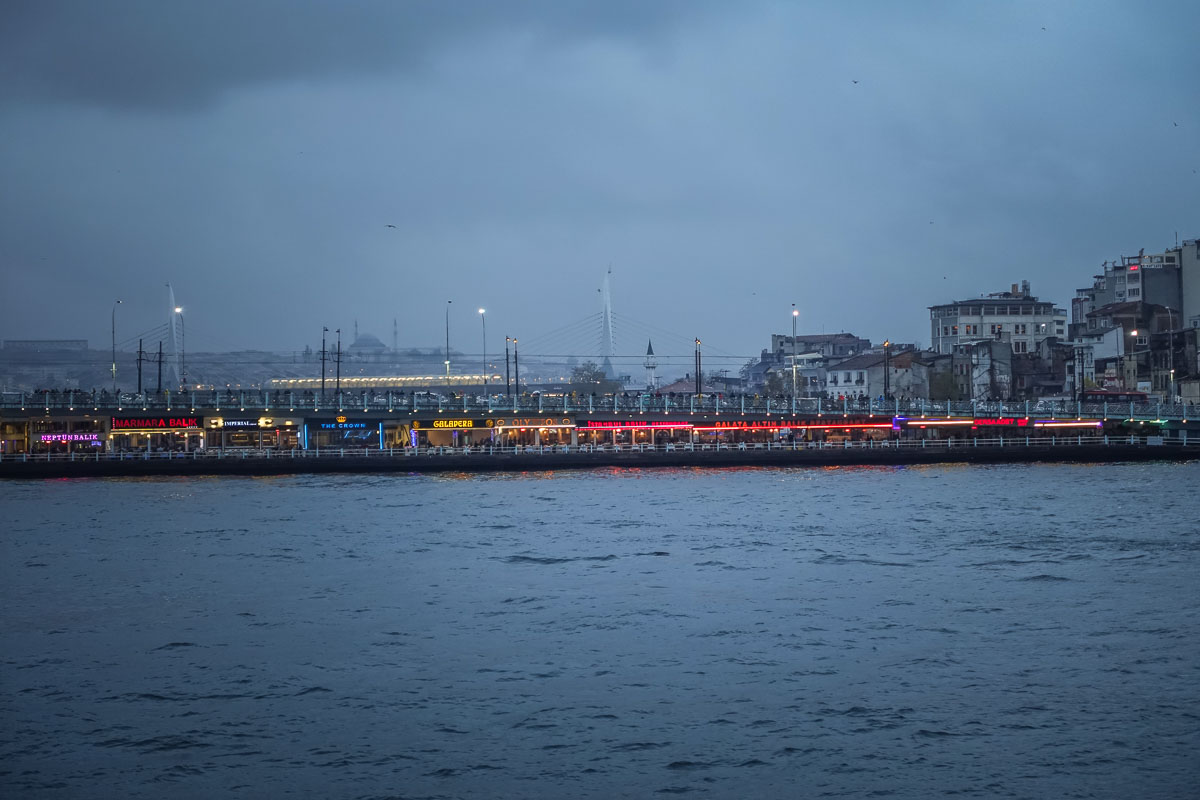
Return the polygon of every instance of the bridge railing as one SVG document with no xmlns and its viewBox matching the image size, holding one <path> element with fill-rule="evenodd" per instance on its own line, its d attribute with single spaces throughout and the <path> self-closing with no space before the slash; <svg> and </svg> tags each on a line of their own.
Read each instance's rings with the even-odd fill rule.
<svg viewBox="0 0 1200 800">
<path fill-rule="evenodd" d="M 87 411 L 109 413 L 196 411 L 231 414 L 266 413 L 299 415 L 338 412 L 414 413 L 425 412 L 499 415 L 546 413 L 580 414 L 631 413 L 757 415 L 839 415 L 985 417 L 1010 416 L 1049 418 L 1185 419 L 1200 417 L 1200 404 L 1082 402 L 1061 400 L 993 401 L 940 401 L 870 398 L 795 398 L 779 395 L 668 394 L 624 393 L 604 395 L 571 393 L 561 394 L 481 395 L 358 391 L 315 395 L 310 392 L 260 391 L 203 391 L 144 394 L 47 390 L 34 393 L 0 393 L 0 409 L 55 412 Z"/>
<path fill-rule="evenodd" d="M 555 455 L 589 453 L 652 453 L 689 452 L 712 453 L 736 451 L 901 450 L 965 451 L 982 448 L 1075 448 L 1087 446 L 1161 446 L 1173 449 L 1184 448 L 1200 457 L 1200 438 L 1186 441 L 1153 436 L 1104 436 L 1067 435 L 1047 437 L 1020 436 L 971 439 L 903 439 L 874 441 L 816 442 L 626 444 L 538 445 L 506 446 L 480 445 L 462 447 L 434 446 L 395 448 L 333 448 L 277 450 L 273 449 L 209 449 L 186 452 L 127 452 L 0 454 L 0 463 L 176 461 L 181 460 L 197 461 L 305 459 L 379 459 L 434 458 L 450 456 L 509 456 L 519 454 Z"/>
</svg>

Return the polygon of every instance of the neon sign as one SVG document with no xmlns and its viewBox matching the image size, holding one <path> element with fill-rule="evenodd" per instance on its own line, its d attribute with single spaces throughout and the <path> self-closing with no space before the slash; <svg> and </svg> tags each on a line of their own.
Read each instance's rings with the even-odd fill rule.
<svg viewBox="0 0 1200 800">
<path fill-rule="evenodd" d="M 178 429 L 200 428 L 199 417 L 182 417 L 178 418 L 164 417 L 151 417 L 123 418 L 111 417 L 111 430 Z"/>
<path fill-rule="evenodd" d="M 81 433 L 79 434 L 44 434 L 40 435 L 40 442 L 44 443 L 67 442 L 94 442 L 98 443 L 100 439 L 100 434 L 96 433 Z"/>
<path fill-rule="evenodd" d="M 588 420 L 584 426 L 587 429 L 664 429 L 679 429 L 692 427 L 691 423 L 683 422 L 657 421 L 631 422 L 618 421 Z"/>
<path fill-rule="evenodd" d="M 246 419 L 223 419 L 221 426 L 225 428 L 256 428 L 260 427 L 260 420 L 256 419 L 252 420 Z"/>
<path fill-rule="evenodd" d="M 974 420 L 974 426 L 1013 426 L 1024 427 L 1029 426 L 1030 422 L 1028 418 L 1018 418 L 1001 417 L 997 418 L 982 418 Z"/>
<path fill-rule="evenodd" d="M 567 428 L 576 427 L 573 421 L 568 417 L 556 418 L 515 418 L 509 419 L 500 418 L 495 421 L 495 428 Z"/>
<path fill-rule="evenodd" d="M 976 421 L 974 419 L 966 418 L 943 419 L 935 418 L 914 418 L 896 417 L 893 427 L 898 429 L 901 424 L 909 426 L 914 426 L 923 428 L 928 427 L 936 427 L 958 425 L 974 425 Z"/>
<path fill-rule="evenodd" d="M 803 430 L 832 430 L 893 428 L 892 422 L 876 423 L 854 423 L 812 424 L 796 422 L 749 422 L 735 421 L 733 422 L 715 422 L 711 425 L 701 426 L 695 426 L 693 430 L 702 431 L 748 430 L 778 430 L 782 429 Z"/>
</svg>

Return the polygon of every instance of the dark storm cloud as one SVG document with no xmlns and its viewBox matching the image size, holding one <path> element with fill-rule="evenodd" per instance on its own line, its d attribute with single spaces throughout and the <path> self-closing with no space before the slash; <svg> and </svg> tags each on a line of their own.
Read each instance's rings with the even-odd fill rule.
<svg viewBox="0 0 1200 800">
<path fill-rule="evenodd" d="M 597 312 L 597 288 L 611 263 L 617 313 L 677 335 L 685 365 L 694 339 L 748 359 L 791 323 L 792 302 L 806 331 L 850 330 L 876 340 L 928 341 L 928 305 L 1002 289 L 1026 277 L 1040 296 L 1064 306 L 1104 260 L 1196 235 L 1199 50 L 1190 42 L 1200 9 L 1195 3 L 723 3 L 247 3 L 116 2 L 0 5 L 0 276 L 13 298 L 65 298 L 54 315 L 33 303 L 13 303 L 0 318 L 0 337 L 109 338 L 111 302 L 119 296 L 118 329 L 131 336 L 162 323 L 167 280 L 188 312 L 189 339 L 213 348 L 318 346 L 321 327 L 361 328 L 389 342 L 394 319 L 401 346 L 440 343 L 448 298 L 455 349 L 483 335 L 476 307 L 486 306 L 490 353 L 511 333 L 528 342 Z M 594 355 L 596 345 L 556 338 L 552 345 Z M 642 334 L 628 348 L 645 353 Z"/>
<path fill-rule="evenodd" d="M 420 68 L 429 54 L 450 43 L 495 31 L 528 31 L 549 41 L 604 37 L 631 38 L 651 37 L 704 10 L 704 3 L 558 0 L 511 3 L 477 0 L 449 2 L 406 2 L 379 0 L 356 2 L 294 2 L 290 0 L 215 0 L 199 3 L 128 0 L 121 2 L 21 2 L 5 3 L 0 31 L 0 71 L 7 100 L 57 100 L 133 109 L 192 109 L 213 103 L 227 90 L 259 83 Z"/>
</svg>

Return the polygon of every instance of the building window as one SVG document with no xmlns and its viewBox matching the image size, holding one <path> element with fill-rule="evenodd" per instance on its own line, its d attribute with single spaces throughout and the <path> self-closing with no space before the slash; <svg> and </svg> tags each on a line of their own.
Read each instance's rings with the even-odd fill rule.
<svg viewBox="0 0 1200 800">
<path fill-rule="evenodd" d="M 1136 344 L 1140 346 L 1144 346 L 1148 344 L 1148 337 L 1146 336 L 1140 335 L 1136 337 Z"/>
<path fill-rule="evenodd" d="M 954 325 L 953 327 L 952 325 L 952 335 L 958 336 L 958 325 Z"/>
</svg>

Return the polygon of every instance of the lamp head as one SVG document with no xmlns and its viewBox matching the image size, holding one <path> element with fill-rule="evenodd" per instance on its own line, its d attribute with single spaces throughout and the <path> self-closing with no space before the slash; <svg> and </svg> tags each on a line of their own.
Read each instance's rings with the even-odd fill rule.
<svg viewBox="0 0 1200 800">
<path fill-rule="evenodd" d="M 174 308 L 175 313 L 179 313 L 181 314 L 183 310 L 182 307 L 178 306 Z"/>
</svg>

